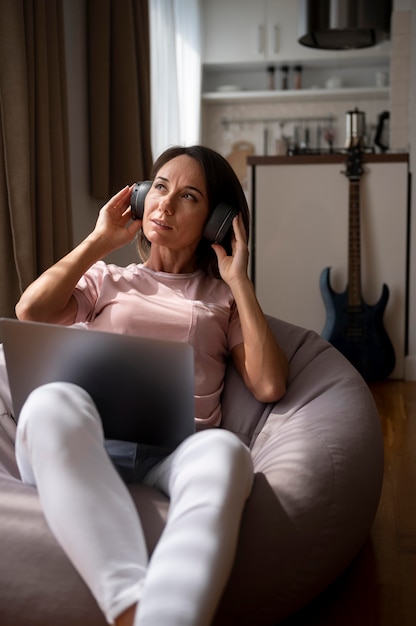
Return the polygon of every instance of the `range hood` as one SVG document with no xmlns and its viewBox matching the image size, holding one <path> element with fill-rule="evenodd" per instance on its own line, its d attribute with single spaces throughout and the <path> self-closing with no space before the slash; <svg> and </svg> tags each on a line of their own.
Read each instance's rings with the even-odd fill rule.
<svg viewBox="0 0 416 626">
<path fill-rule="evenodd" d="M 298 40 L 300 44 L 314 48 L 338 50 L 371 47 L 389 38 L 392 4 L 391 0 L 299 0 Z"/>
</svg>

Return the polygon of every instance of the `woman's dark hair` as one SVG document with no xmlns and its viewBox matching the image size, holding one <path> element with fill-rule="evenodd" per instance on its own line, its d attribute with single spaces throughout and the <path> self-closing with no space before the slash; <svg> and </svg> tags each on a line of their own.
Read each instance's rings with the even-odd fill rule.
<svg viewBox="0 0 416 626">
<path fill-rule="evenodd" d="M 156 176 L 158 172 L 166 163 L 179 156 L 186 155 L 196 160 L 201 166 L 205 176 L 208 197 L 209 211 L 209 217 L 218 204 L 223 202 L 237 209 L 241 214 L 248 238 L 250 221 L 247 201 L 243 189 L 231 165 L 218 152 L 203 146 L 195 145 L 193 146 L 174 146 L 169 148 L 160 155 L 154 163 L 151 175 L 152 181 Z M 198 246 L 196 254 L 198 267 L 213 276 L 219 277 L 217 259 L 210 242 L 202 238 Z M 143 262 L 149 258 L 151 244 L 145 236 L 141 228 L 138 234 L 137 244 L 140 257 Z M 230 229 L 222 243 L 227 253 L 231 254 L 232 229 Z"/>
</svg>

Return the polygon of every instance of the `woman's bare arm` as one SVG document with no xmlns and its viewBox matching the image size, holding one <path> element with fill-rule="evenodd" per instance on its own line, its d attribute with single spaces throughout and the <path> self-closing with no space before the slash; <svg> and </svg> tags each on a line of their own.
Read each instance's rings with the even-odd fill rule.
<svg viewBox="0 0 416 626">
<path fill-rule="evenodd" d="M 73 295 L 75 287 L 82 275 L 96 262 L 114 250 L 130 242 L 133 238 L 141 224 L 140 220 L 130 223 L 130 201 L 131 189 L 126 187 L 115 195 L 101 210 L 94 231 L 68 254 L 38 277 L 23 293 L 16 306 L 16 314 L 19 319 L 70 325 L 75 321 L 77 311 L 77 303 Z"/>
</svg>

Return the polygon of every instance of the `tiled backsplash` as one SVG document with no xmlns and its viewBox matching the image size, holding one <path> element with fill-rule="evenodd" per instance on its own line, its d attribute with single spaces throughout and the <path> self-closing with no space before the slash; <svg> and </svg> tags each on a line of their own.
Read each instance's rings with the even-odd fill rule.
<svg viewBox="0 0 416 626">
<path fill-rule="evenodd" d="M 367 127 L 370 135 L 370 143 L 380 113 L 390 109 L 389 98 L 384 97 L 362 100 L 356 97 L 351 100 L 325 100 L 324 92 L 320 101 L 309 101 L 287 102 L 222 104 L 204 102 L 202 112 L 203 117 L 202 142 L 226 156 L 230 153 L 234 144 L 242 140 L 250 142 L 254 145 L 256 154 L 262 155 L 266 153 L 271 155 L 276 154 L 276 141 L 281 137 L 282 129 L 278 122 L 274 123 L 263 124 L 260 120 L 274 118 L 309 118 L 330 116 L 334 117 L 333 129 L 335 134 L 334 147 L 344 147 L 346 139 L 346 113 L 356 107 L 361 111 L 365 111 Z M 310 123 L 310 148 L 315 148 L 317 141 L 316 132 L 318 123 Z M 302 127 L 306 124 L 286 123 L 283 129 L 284 135 L 289 136 L 293 135 L 295 125 Z M 258 121 L 226 124 L 222 121 L 229 119 L 237 120 L 249 118 Z M 328 147 L 322 136 L 321 145 L 322 149 Z M 265 142 L 265 130 L 267 130 L 268 140 L 266 149 Z"/>
</svg>

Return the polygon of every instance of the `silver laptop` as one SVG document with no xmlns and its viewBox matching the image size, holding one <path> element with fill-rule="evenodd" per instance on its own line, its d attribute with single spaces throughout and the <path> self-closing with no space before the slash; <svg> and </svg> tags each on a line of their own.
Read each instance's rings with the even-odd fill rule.
<svg viewBox="0 0 416 626">
<path fill-rule="evenodd" d="M 126 441 L 173 449 L 194 431 L 194 359 L 192 346 L 185 343 L 90 330 L 86 328 L 72 327 L 0 318 L 0 340 L 3 344 L 14 410 L 17 418 L 29 393 L 42 384 L 58 381 L 72 382 L 82 387 L 90 394 L 96 405 L 102 419 L 105 438 Z"/>
</svg>

